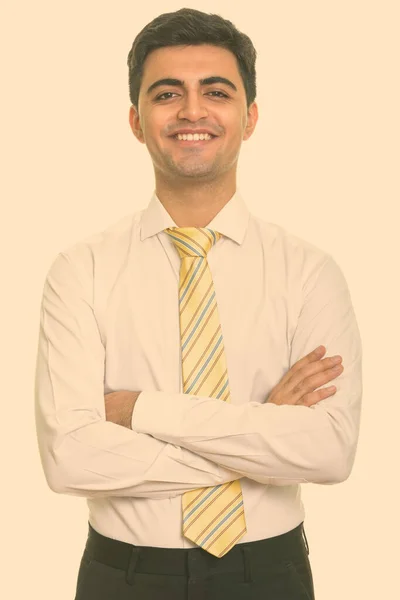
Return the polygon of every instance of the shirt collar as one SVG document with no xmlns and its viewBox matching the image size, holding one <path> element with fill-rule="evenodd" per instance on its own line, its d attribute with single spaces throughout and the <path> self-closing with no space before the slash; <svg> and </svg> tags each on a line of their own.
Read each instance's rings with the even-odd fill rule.
<svg viewBox="0 0 400 600">
<path fill-rule="evenodd" d="M 207 226 L 209 228 L 217 231 L 242 245 L 247 228 L 250 214 L 241 192 L 237 189 L 233 196 Z M 140 237 L 141 241 L 160 232 L 169 227 L 177 227 L 175 222 L 166 210 L 154 191 L 147 208 L 143 210 L 141 221 L 141 230 Z"/>
</svg>

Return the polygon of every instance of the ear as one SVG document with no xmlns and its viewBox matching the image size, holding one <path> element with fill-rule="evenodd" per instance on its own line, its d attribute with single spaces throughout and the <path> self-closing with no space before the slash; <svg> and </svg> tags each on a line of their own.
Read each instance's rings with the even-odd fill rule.
<svg viewBox="0 0 400 600">
<path fill-rule="evenodd" d="M 145 143 L 143 132 L 140 125 L 140 121 L 138 111 L 132 104 L 129 111 L 129 123 L 133 133 L 140 143 Z"/>
<path fill-rule="evenodd" d="M 247 124 L 243 136 L 243 140 L 247 140 L 252 134 L 255 128 L 256 124 L 258 120 L 258 107 L 255 101 L 250 106 L 248 110 L 247 120 Z"/>
</svg>

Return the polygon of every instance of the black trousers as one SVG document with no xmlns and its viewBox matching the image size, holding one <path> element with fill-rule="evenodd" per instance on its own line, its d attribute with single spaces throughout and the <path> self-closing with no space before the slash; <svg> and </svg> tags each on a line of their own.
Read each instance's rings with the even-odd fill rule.
<svg viewBox="0 0 400 600">
<path fill-rule="evenodd" d="M 315 600 L 312 574 L 308 557 L 309 551 L 303 524 L 282 535 L 248 543 L 237 543 L 223 558 L 217 558 L 199 547 L 189 549 L 136 546 L 108 538 L 95 531 L 89 522 L 89 531 L 78 574 L 75 600 L 262 600 Z"/>
</svg>

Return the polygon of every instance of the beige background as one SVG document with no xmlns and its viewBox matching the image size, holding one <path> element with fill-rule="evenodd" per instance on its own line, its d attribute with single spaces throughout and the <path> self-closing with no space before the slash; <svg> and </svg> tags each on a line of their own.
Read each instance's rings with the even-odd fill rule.
<svg viewBox="0 0 400 600">
<path fill-rule="evenodd" d="M 341 266 L 349 285 L 363 340 L 364 391 L 362 426 L 355 466 L 349 481 L 333 486 L 303 485 L 307 532 L 317 600 L 394 598 L 398 591 L 398 494 L 399 460 L 398 311 L 399 235 L 398 230 L 400 105 L 399 82 L 399 1 L 341 1 L 230 2 L 215 0 L 189 3 L 80 0 L 2 3 L 1 98 L 2 179 L 1 262 L 2 469 L 1 585 L 1 597 L 73 600 L 78 566 L 87 534 L 87 512 L 85 499 L 56 495 L 46 486 L 37 450 L 33 416 L 33 384 L 39 321 L 39 309 L 45 274 L 56 254 L 70 245 L 147 205 L 155 183 L 148 150 L 136 141 L 127 123 L 129 110 L 127 56 L 136 33 L 156 15 L 186 6 L 223 15 L 251 37 L 259 54 L 257 60 L 259 120 L 254 136 L 242 146 L 237 180 L 252 212 L 329 251 Z"/>
</svg>

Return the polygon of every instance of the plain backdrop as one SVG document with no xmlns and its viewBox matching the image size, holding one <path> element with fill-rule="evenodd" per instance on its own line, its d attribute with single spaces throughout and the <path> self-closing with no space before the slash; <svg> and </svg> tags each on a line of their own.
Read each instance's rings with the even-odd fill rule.
<svg viewBox="0 0 400 600">
<path fill-rule="evenodd" d="M 128 123 L 129 105 L 127 56 L 136 34 L 158 14 L 188 7 L 220 14 L 250 36 L 258 52 L 257 69 L 259 120 L 253 136 L 242 145 L 237 180 L 251 212 L 328 251 L 341 267 L 349 286 L 363 342 L 364 388 L 362 422 L 356 461 L 350 479 L 338 485 L 302 485 L 307 532 L 317 600 L 394 598 L 398 590 L 398 564 L 399 388 L 398 384 L 399 294 L 399 107 L 400 10 L 398 1 L 250 1 L 236 3 L 219 0 L 183 3 L 168 1 L 17 1 L 1 4 L 1 215 L 1 408 L 1 597 L 9 599 L 73 600 L 80 558 L 87 535 L 86 499 L 55 494 L 46 485 L 39 458 L 34 421 L 34 379 L 42 290 L 47 269 L 60 251 L 147 205 L 154 188 L 154 170 L 147 149 L 134 138 Z"/>
</svg>

